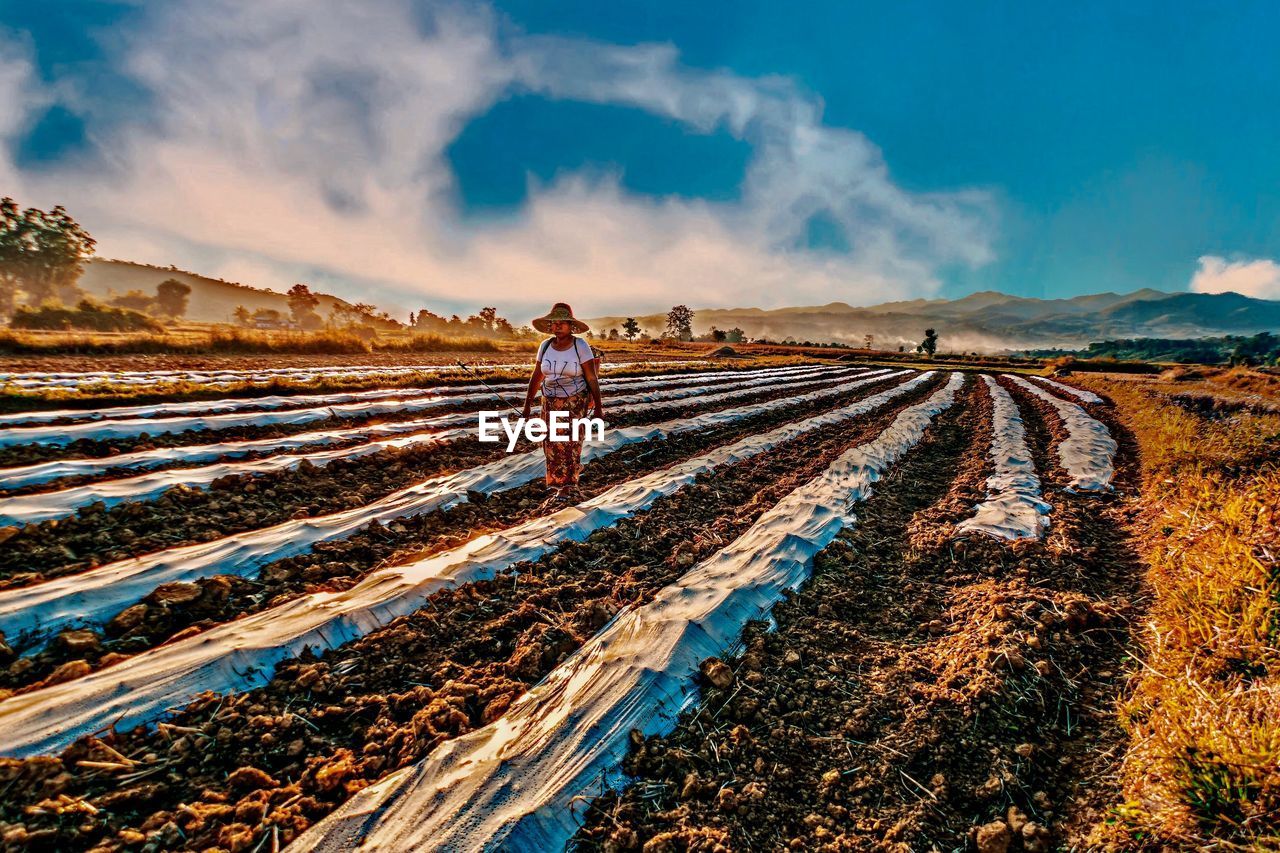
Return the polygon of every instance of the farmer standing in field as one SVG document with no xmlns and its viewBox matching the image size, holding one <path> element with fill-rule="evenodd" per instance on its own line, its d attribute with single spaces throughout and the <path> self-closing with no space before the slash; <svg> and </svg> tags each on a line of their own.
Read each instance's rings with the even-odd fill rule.
<svg viewBox="0 0 1280 853">
<path fill-rule="evenodd" d="M 533 400 L 540 385 L 542 393 L 542 417 L 549 422 L 551 411 L 568 411 L 571 420 L 583 419 L 587 414 L 588 394 L 594 407 L 594 417 L 604 418 L 598 378 L 598 361 L 589 344 L 575 335 L 589 330 L 587 324 L 575 318 L 569 305 L 557 302 L 547 315 L 533 320 L 532 325 L 539 331 L 554 335 L 539 346 L 532 375 L 529 382 L 522 417 L 528 420 Z M 581 460 L 582 441 L 580 435 L 576 440 L 556 441 L 546 440 L 542 442 L 546 463 L 546 483 L 554 501 L 566 500 L 576 492 Z"/>
</svg>

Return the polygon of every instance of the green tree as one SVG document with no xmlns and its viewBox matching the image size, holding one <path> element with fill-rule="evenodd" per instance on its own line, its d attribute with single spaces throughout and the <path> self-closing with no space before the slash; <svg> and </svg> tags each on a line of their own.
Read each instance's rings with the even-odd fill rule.
<svg viewBox="0 0 1280 853">
<path fill-rule="evenodd" d="M 335 326 L 352 326 L 366 319 L 366 315 L 358 311 L 356 307 L 347 303 L 335 302 L 330 310 L 329 324 Z"/>
<path fill-rule="evenodd" d="M 727 342 L 732 343 L 741 343 L 745 338 L 745 333 L 740 327 L 735 327 L 726 333 L 727 335 Z"/>
<path fill-rule="evenodd" d="M 188 307 L 188 298 L 192 290 L 190 286 L 175 279 L 168 279 L 158 284 L 156 290 L 156 305 L 158 313 L 173 318 L 178 318 L 185 315 Z"/>
<path fill-rule="evenodd" d="M 122 295 L 113 296 L 109 301 L 110 305 L 148 314 L 154 306 L 155 298 L 139 290 L 135 289 L 129 291 Z"/>
<path fill-rule="evenodd" d="M 667 314 L 667 336 L 682 341 L 692 341 L 692 324 L 695 313 L 685 305 L 676 305 Z"/>
<path fill-rule="evenodd" d="M 935 354 L 937 349 L 938 335 L 934 329 L 930 328 L 925 330 L 925 339 L 917 346 L 916 351 L 919 353 L 923 353 L 931 357 Z"/>
<path fill-rule="evenodd" d="M 5 318 L 12 314 L 19 290 L 25 294 L 28 304 L 37 305 L 47 300 L 58 299 L 67 304 L 74 304 L 79 296 L 78 280 L 83 271 L 83 262 L 92 255 L 96 242 L 60 205 L 47 212 L 34 208 L 20 209 L 13 199 L 7 197 L 0 200 L 0 312 Z"/>
<path fill-rule="evenodd" d="M 237 324 L 244 326 L 249 326 L 251 315 L 248 309 L 243 305 L 238 305 L 233 312 L 233 316 Z"/>
<path fill-rule="evenodd" d="M 96 331 L 162 331 L 162 327 L 152 319 L 139 312 L 118 307 L 105 306 L 88 299 L 83 299 L 73 309 L 50 301 L 38 307 L 20 306 L 15 310 L 11 322 L 13 328 L 59 330 L 78 329 Z"/>
<path fill-rule="evenodd" d="M 278 310 L 265 308 L 253 311 L 252 318 L 256 325 L 259 323 L 271 327 L 279 326 L 283 319 L 283 315 Z"/>
<path fill-rule="evenodd" d="M 624 335 L 628 341 L 632 341 L 636 336 L 640 334 L 641 329 L 635 318 L 627 317 L 622 326 L 622 330 Z"/>
<path fill-rule="evenodd" d="M 287 292 L 286 297 L 293 321 L 302 329 L 318 329 L 324 324 L 316 309 L 320 303 L 318 297 L 312 293 L 307 285 L 298 282 Z"/>
<path fill-rule="evenodd" d="M 421 331 L 439 333 L 444 331 L 447 325 L 445 318 L 433 312 L 428 309 L 424 308 L 417 313 L 412 325 L 417 329 Z"/>
</svg>

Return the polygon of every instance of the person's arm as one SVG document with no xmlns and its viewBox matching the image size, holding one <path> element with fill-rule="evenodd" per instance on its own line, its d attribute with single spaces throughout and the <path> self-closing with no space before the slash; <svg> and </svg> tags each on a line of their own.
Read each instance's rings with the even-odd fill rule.
<svg viewBox="0 0 1280 853">
<path fill-rule="evenodd" d="M 594 357 L 582 364 L 582 370 L 588 386 L 594 407 L 594 417 L 603 418 L 603 407 L 598 377 L 598 360 Z"/>
<path fill-rule="evenodd" d="M 522 414 L 522 418 L 527 420 L 530 416 L 532 404 L 543 379 L 543 372 L 541 366 L 541 359 L 543 348 L 540 347 L 536 356 L 534 368 L 529 380 Z"/>
</svg>

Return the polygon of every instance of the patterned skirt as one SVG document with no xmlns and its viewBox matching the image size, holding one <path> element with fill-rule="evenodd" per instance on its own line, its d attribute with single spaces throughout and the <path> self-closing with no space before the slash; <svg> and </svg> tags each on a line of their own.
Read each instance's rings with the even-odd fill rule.
<svg viewBox="0 0 1280 853">
<path fill-rule="evenodd" d="M 548 487 L 558 488 L 576 485 L 581 465 L 582 440 L 552 441 L 548 439 L 542 442 L 546 463 L 546 482 Z M 542 415 L 549 422 L 551 412 L 559 410 L 569 412 L 572 420 L 586 417 L 589 404 L 588 394 L 579 394 L 567 397 L 555 397 L 543 396 Z"/>
</svg>

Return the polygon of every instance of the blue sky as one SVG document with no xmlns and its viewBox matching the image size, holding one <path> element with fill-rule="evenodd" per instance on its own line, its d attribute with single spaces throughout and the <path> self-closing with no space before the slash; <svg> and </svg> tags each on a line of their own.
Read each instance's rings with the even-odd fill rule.
<svg viewBox="0 0 1280 853">
<path fill-rule="evenodd" d="M 348 295 L 372 294 L 388 305 L 470 308 L 480 298 L 520 310 L 562 297 L 578 301 L 581 313 L 655 310 L 678 300 L 700 305 L 855 304 L 918 296 L 959 296 L 984 288 L 1044 298 L 1143 288 L 1244 291 L 1280 299 L 1280 111 L 1280 64 L 1273 52 L 1280 10 L 1267 3 L 1003 3 L 499 2 L 497 6 L 384 0 L 354 11 L 337 2 L 62 3 L 0 5 L 0 95 L 1 191 L 33 205 L 64 204 L 100 238 L 102 255 L 168 263 L 279 289 L 298 279 Z"/>
</svg>

